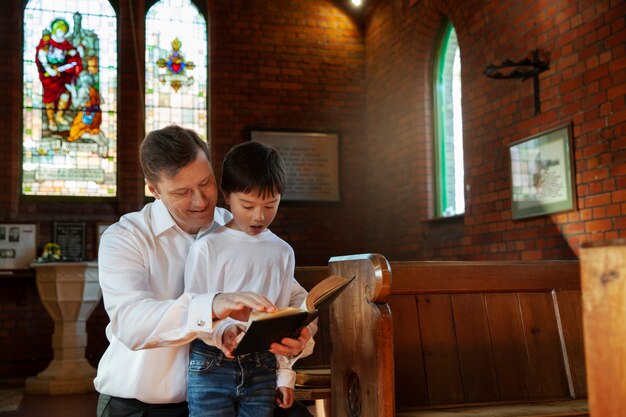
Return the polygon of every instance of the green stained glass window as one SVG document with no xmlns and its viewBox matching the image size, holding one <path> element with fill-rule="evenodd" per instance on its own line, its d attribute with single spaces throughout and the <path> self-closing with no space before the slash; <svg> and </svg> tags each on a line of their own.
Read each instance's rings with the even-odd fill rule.
<svg viewBox="0 0 626 417">
<path fill-rule="evenodd" d="M 107 0 L 30 0 L 25 7 L 24 20 L 23 70 L 24 76 L 23 105 L 22 193 L 26 195 L 43 196 L 116 197 L 117 145 L 117 18 L 114 10 Z"/>
<path fill-rule="evenodd" d="M 462 214 L 465 210 L 464 189 L 463 134 L 462 121 L 461 94 L 461 66 L 460 51 L 455 30 L 450 22 L 444 29 L 434 69 L 435 81 L 435 146 L 436 188 L 437 192 L 436 201 L 436 217 L 443 217 Z"/>
</svg>

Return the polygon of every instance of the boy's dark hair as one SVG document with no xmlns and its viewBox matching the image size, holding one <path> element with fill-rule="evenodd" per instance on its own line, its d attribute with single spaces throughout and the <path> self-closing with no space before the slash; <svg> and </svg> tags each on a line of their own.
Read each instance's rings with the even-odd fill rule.
<svg viewBox="0 0 626 417">
<path fill-rule="evenodd" d="M 140 147 L 140 160 L 142 169 L 145 177 L 149 182 L 154 183 L 158 182 L 162 173 L 169 178 L 173 177 L 184 167 L 195 160 L 198 150 L 204 152 L 210 163 L 210 156 L 208 145 L 199 136 L 195 131 L 174 125 L 171 125 L 164 128 L 153 131 L 147 134 Z"/>
<path fill-rule="evenodd" d="M 231 148 L 226 155 L 222 167 L 221 182 L 220 186 L 223 193 L 228 194 L 235 192 L 247 193 L 256 190 L 259 196 L 283 194 L 285 187 L 285 169 L 283 161 L 277 150 L 260 142 L 248 141 Z"/>
</svg>

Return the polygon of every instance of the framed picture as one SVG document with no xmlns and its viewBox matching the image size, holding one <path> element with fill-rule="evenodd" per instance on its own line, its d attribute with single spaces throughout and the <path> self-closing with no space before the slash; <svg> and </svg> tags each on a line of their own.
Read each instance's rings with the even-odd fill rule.
<svg viewBox="0 0 626 417">
<path fill-rule="evenodd" d="M 281 198 L 282 201 L 303 202 L 340 202 L 339 159 L 340 135 L 334 132 L 287 131 L 283 130 L 269 130 L 249 128 L 249 140 L 261 142 L 276 148 L 283 158 L 286 168 L 287 183 L 285 192 Z"/>
<path fill-rule="evenodd" d="M 512 204 L 512 219 L 520 219 L 577 209 L 572 143 L 571 124 L 567 124 L 516 142 L 510 145 Z"/>
<path fill-rule="evenodd" d="M 36 258 L 37 225 L 33 224 L 0 224 L 0 269 L 26 269 L 30 268 L 30 264 L 34 262 Z"/>
</svg>

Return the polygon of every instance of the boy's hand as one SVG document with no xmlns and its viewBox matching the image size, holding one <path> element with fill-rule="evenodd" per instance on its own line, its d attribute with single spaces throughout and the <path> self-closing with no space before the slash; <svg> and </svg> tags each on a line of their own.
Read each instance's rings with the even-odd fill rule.
<svg viewBox="0 0 626 417">
<path fill-rule="evenodd" d="M 241 321 L 247 321 L 250 313 L 253 310 L 272 312 L 276 309 L 275 305 L 265 297 L 257 293 L 251 292 L 234 292 L 230 293 L 221 293 L 215 296 L 212 307 L 214 318 L 221 319 L 228 317 Z"/>
<path fill-rule="evenodd" d="M 286 387 L 278 387 L 277 390 L 276 401 L 276 405 L 281 408 L 289 408 L 293 405 L 294 399 L 294 389 Z"/>
<path fill-rule="evenodd" d="M 283 338 L 280 343 L 271 343 L 269 351 L 272 353 L 292 358 L 300 354 L 305 348 L 310 338 L 311 340 L 311 335 L 307 327 L 304 327 L 301 332 L 297 339 L 287 338 Z"/>
<path fill-rule="evenodd" d="M 234 324 L 228 327 L 227 327 L 222 336 L 222 345 L 221 349 L 225 356 L 229 358 L 233 358 L 232 352 L 238 344 L 244 334 L 245 328 L 243 325 Z"/>
</svg>

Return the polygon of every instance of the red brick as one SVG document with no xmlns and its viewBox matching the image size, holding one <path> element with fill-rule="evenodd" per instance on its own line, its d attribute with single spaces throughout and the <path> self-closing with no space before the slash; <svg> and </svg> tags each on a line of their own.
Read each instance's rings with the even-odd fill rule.
<svg viewBox="0 0 626 417">
<path fill-rule="evenodd" d="M 600 231 L 606 231 L 611 230 L 612 226 L 612 221 L 608 219 L 604 219 L 606 220 L 596 220 L 590 221 L 585 224 L 585 230 L 588 232 L 592 233 Z"/>
<path fill-rule="evenodd" d="M 612 194 L 612 202 L 616 202 L 617 203 L 626 201 L 626 189 L 622 190 L 614 191 Z"/>
</svg>

